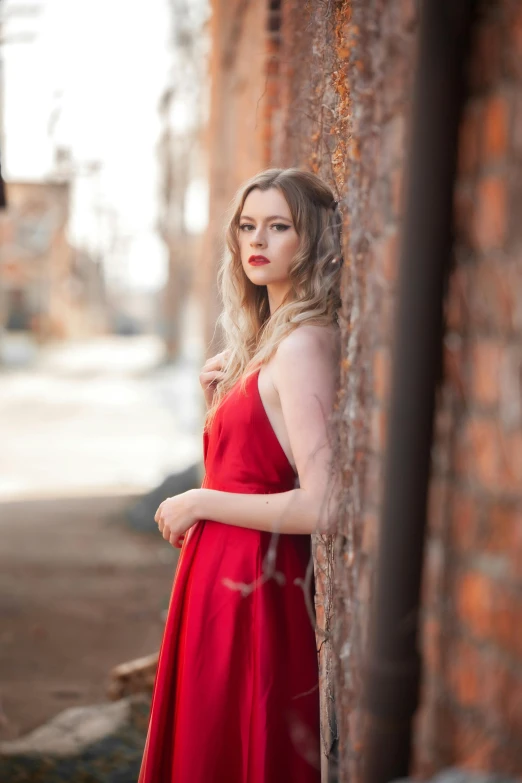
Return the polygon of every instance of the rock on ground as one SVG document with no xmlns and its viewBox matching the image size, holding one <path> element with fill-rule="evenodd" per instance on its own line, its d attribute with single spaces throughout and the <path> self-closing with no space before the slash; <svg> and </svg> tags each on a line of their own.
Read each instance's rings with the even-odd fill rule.
<svg viewBox="0 0 522 783">
<path fill-rule="evenodd" d="M 6 783 L 111 783 L 136 783 L 139 771 L 146 733 L 150 704 L 149 698 L 144 695 L 137 695 L 113 703 L 70 709 L 64 711 L 46 724 L 22 738 L 0 744 L 0 780 Z"/>
</svg>

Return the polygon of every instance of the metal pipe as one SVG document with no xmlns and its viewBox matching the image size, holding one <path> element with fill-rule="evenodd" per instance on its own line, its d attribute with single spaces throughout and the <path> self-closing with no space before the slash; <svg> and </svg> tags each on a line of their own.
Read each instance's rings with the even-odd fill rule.
<svg viewBox="0 0 522 783">
<path fill-rule="evenodd" d="M 364 774 L 366 783 L 385 783 L 408 774 L 411 748 L 412 718 L 417 707 L 421 665 L 418 647 L 419 598 L 422 569 L 433 424 L 435 390 L 440 370 L 442 337 L 442 302 L 452 244 L 453 191 L 456 168 L 458 127 L 464 96 L 463 66 L 466 60 L 474 4 L 472 0 L 425 0 L 421 6 L 417 59 L 410 132 L 411 145 L 406 174 L 405 209 L 401 249 L 388 436 L 385 458 L 384 494 L 381 514 L 375 601 L 372 610 L 365 690 L 367 717 Z"/>
</svg>

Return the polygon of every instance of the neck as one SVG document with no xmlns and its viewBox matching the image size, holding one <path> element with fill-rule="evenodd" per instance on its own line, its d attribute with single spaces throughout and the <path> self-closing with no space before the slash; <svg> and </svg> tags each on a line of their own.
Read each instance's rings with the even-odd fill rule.
<svg viewBox="0 0 522 783">
<path fill-rule="evenodd" d="M 280 307 L 286 295 L 290 289 L 290 285 L 287 283 L 280 283 L 278 284 L 272 284 L 267 286 L 267 290 L 270 312 L 271 315 Z"/>
</svg>

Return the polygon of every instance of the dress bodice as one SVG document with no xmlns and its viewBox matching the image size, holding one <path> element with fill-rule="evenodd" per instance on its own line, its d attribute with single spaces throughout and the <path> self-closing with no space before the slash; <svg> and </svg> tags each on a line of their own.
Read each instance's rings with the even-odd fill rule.
<svg viewBox="0 0 522 783">
<path fill-rule="evenodd" d="M 276 493 L 293 489 L 296 485 L 297 477 L 270 423 L 259 392 L 258 380 L 259 368 L 247 378 L 244 387 L 239 380 L 227 393 L 220 404 L 209 429 L 204 431 L 203 438 L 205 470 L 204 487 L 232 492 Z"/>
</svg>

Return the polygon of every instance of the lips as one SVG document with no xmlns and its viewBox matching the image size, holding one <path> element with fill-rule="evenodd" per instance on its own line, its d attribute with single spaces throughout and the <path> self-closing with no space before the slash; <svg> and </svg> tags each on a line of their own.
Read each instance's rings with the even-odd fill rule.
<svg viewBox="0 0 522 783">
<path fill-rule="evenodd" d="M 270 263 L 270 261 L 265 257 L 261 255 L 254 255 L 249 258 L 248 263 L 254 266 L 259 266 L 264 265 Z"/>
</svg>

